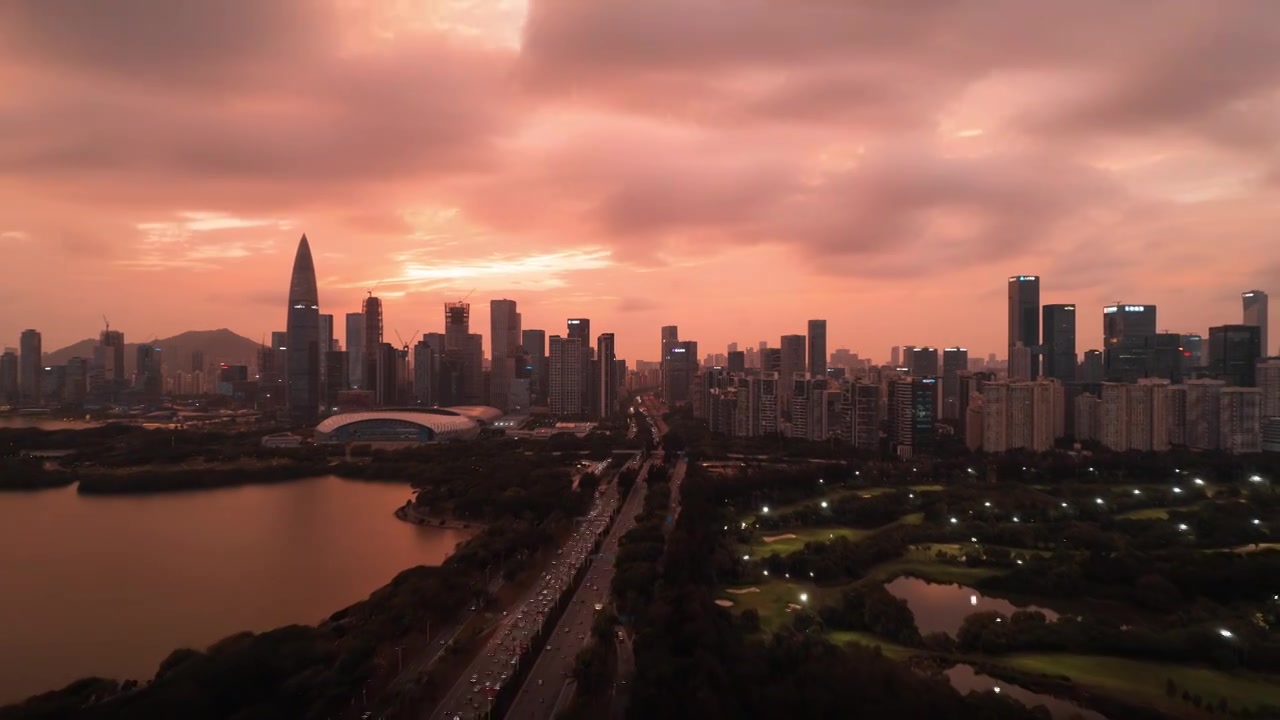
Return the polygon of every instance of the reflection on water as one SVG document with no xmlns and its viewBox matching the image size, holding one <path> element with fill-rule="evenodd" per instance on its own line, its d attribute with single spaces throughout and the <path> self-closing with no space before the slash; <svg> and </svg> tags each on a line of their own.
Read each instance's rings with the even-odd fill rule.
<svg viewBox="0 0 1280 720">
<path fill-rule="evenodd" d="M 260 631 L 292 623 L 314 623 L 371 593 L 400 571 L 419 564 L 439 564 L 469 532 L 416 526 L 396 520 L 391 513 L 411 495 L 404 485 L 353 482 L 327 477 L 293 483 L 144 496 L 79 496 L 74 487 L 30 493 L 0 493 L 0 669 L 0 706 L 89 675 L 147 679 L 171 650 L 183 646 L 202 648 L 238 630 Z"/>
<path fill-rule="evenodd" d="M 934 584 L 914 577 L 900 576 L 884 586 L 891 594 L 906 601 L 915 616 L 916 623 L 921 633 L 944 632 L 954 636 L 967 616 L 979 612 L 996 611 L 1009 615 L 1018 610 L 1039 610 L 1051 621 L 1059 616 L 1051 610 L 1034 606 L 1019 607 L 1004 599 L 988 597 L 969 587 L 953 584 Z"/>
<path fill-rule="evenodd" d="M 970 665 L 960 664 L 949 669 L 944 673 L 953 686 L 962 693 L 975 692 L 982 692 L 998 688 L 998 692 L 1016 699 L 1029 707 L 1043 705 L 1051 714 L 1053 720 L 1107 720 L 1104 716 L 1070 701 L 1039 693 L 1011 684 L 978 672 Z"/>
</svg>

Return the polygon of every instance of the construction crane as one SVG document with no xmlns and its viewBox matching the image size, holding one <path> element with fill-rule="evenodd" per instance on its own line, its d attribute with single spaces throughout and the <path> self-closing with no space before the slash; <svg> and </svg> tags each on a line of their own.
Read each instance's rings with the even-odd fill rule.
<svg viewBox="0 0 1280 720">
<path fill-rule="evenodd" d="M 381 285 L 381 281 L 379 281 L 367 291 L 368 296 L 372 298 L 374 291 Z"/>
<path fill-rule="evenodd" d="M 459 304 L 465 302 L 476 290 L 476 288 L 473 288 L 464 296 L 459 300 Z"/>
<path fill-rule="evenodd" d="M 103 313 L 102 317 L 104 321 L 105 329 L 106 333 L 110 331 L 110 327 L 108 318 Z"/>
</svg>

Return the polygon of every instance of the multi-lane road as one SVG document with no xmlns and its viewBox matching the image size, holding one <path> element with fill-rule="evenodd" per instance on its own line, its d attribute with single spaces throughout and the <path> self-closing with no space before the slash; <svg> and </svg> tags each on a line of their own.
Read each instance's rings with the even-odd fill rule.
<svg viewBox="0 0 1280 720">
<path fill-rule="evenodd" d="M 505 717 L 512 720 L 545 719 L 553 717 L 555 710 L 569 700 L 569 681 L 578 652 L 592 640 L 591 633 L 597 605 L 607 605 L 614 574 L 614 561 L 621 537 L 635 526 L 635 518 L 642 509 L 647 485 L 643 480 L 648 470 L 647 464 L 641 472 L 614 525 L 588 570 L 586 578 L 575 593 L 568 608 L 548 638 L 547 645 L 533 667 Z"/>
<path fill-rule="evenodd" d="M 607 526 L 609 517 L 619 501 L 616 482 L 609 482 L 568 542 L 563 546 L 549 569 L 502 619 L 461 679 L 424 718 L 468 720 L 485 717 L 490 707 L 490 700 L 515 672 L 521 657 L 539 628 L 547 619 L 570 584 L 579 567 L 590 561 L 591 550 L 597 539 Z"/>
</svg>

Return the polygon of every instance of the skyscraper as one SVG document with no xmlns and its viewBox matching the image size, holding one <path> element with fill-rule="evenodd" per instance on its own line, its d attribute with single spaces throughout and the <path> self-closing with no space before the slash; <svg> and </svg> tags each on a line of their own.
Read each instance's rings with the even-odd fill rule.
<svg viewBox="0 0 1280 720">
<path fill-rule="evenodd" d="M 697 372 L 698 366 L 696 341 L 678 341 L 673 343 L 663 361 L 663 383 L 666 402 L 671 406 L 690 402 L 692 398 L 692 390 Z"/>
<path fill-rule="evenodd" d="M 320 343 L 318 294 L 315 269 L 308 240 L 305 234 L 300 239 L 293 266 L 288 297 L 286 375 L 288 409 L 291 420 L 298 424 L 315 424 L 320 404 Z"/>
<path fill-rule="evenodd" d="M 599 384 L 596 378 L 598 372 L 597 367 L 593 363 L 594 352 L 591 340 L 590 320 L 586 318 L 569 318 L 567 322 L 567 336 L 578 340 L 583 356 L 581 363 L 582 416 L 588 418 L 594 417 L 598 409 L 599 403 Z"/>
<path fill-rule="evenodd" d="M 1272 349 L 1268 344 L 1268 294 L 1260 290 L 1252 290 L 1242 293 L 1243 309 L 1243 325 L 1252 325 L 1260 328 L 1260 344 L 1262 357 L 1267 357 L 1271 355 Z"/>
<path fill-rule="evenodd" d="M 604 333 L 599 336 L 597 343 L 597 353 L 600 371 L 599 407 L 598 412 L 600 418 L 607 419 L 614 415 L 617 411 L 618 389 L 623 380 L 618 376 L 615 345 L 615 338 L 613 333 Z"/>
<path fill-rule="evenodd" d="M 582 411 L 582 378 L 581 363 L 583 356 L 580 340 L 576 338 L 564 337 L 555 334 L 549 338 L 549 405 L 552 413 L 565 416 L 579 416 Z"/>
<path fill-rule="evenodd" d="M 348 358 L 349 387 L 357 389 L 366 389 L 365 375 L 367 364 L 365 358 L 365 317 L 363 313 L 346 313 L 346 350 Z"/>
<path fill-rule="evenodd" d="M 1065 382 L 1074 381 L 1076 376 L 1076 307 L 1072 304 L 1051 304 L 1043 306 L 1043 337 L 1042 350 L 1044 362 L 1044 375 Z"/>
<path fill-rule="evenodd" d="M 968 354 L 966 348 L 958 347 L 952 347 L 943 349 L 942 372 L 943 396 L 942 417 L 948 419 L 959 420 L 961 407 L 959 374 L 968 370 Z"/>
<path fill-rule="evenodd" d="M 1203 338 L 1200 334 L 1194 333 L 1189 334 L 1182 334 L 1180 337 L 1180 344 L 1183 354 L 1185 368 L 1201 367 L 1204 365 L 1203 350 Z"/>
<path fill-rule="evenodd" d="M 939 373 L 939 358 L 937 349 L 933 347 L 917 347 L 912 349 L 911 355 L 906 358 L 911 375 L 918 377 L 936 377 Z"/>
<path fill-rule="evenodd" d="M 678 326 L 673 325 L 669 326 L 663 326 L 661 329 L 661 356 L 665 358 L 674 344 L 679 341 L 678 330 Z"/>
<path fill-rule="evenodd" d="M 1131 382 L 1148 375 L 1157 327 L 1157 309 L 1155 305 L 1145 304 L 1116 304 L 1103 307 L 1104 350 L 1103 359 L 1104 373 L 1107 380 Z"/>
<path fill-rule="evenodd" d="M 523 353 L 527 360 L 530 380 L 530 399 L 533 406 L 546 407 L 549 382 L 549 367 L 547 354 L 546 331 L 538 329 L 529 329 L 521 331 L 521 342 Z"/>
<path fill-rule="evenodd" d="M 22 332 L 20 338 L 20 355 L 19 392 L 21 405 L 40 405 L 43 399 L 42 386 L 43 363 L 42 358 L 42 340 L 41 335 L 36 329 L 27 329 Z"/>
<path fill-rule="evenodd" d="M 1021 346 L 1031 349 L 1033 355 L 1029 379 L 1035 380 L 1038 376 L 1038 364 L 1035 354 L 1038 349 L 1040 334 L 1040 281 L 1038 276 L 1022 275 L 1008 277 L 1008 346 L 1010 350 L 1008 357 L 1013 357 L 1012 349 Z"/>
<path fill-rule="evenodd" d="M 1256 386 L 1256 365 L 1261 356 L 1260 327 L 1252 325 L 1226 325 L 1209 328 L 1209 348 L 1210 370 L 1214 376 L 1233 386 L 1252 387 Z"/>
<path fill-rule="evenodd" d="M 811 377 L 818 378 L 825 378 L 828 363 L 827 340 L 827 325 L 826 320 L 818 319 L 808 320 L 807 336 L 808 348 L 808 372 Z"/>
<path fill-rule="evenodd" d="M 319 314 L 319 326 L 320 348 L 322 354 L 334 349 L 334 342 L 335 338 L 334 329 L 334 316 L 331 314 Z"/>
<path fill-rule="evenodd" d="M 361 311 L 363 316 L 364 330 L 363 338 L 364 342 L 363 354 L 364 368 L 363 373 L 365 386 L 363 389 L 374 391 L 377 387 L 379 382 L 378 374 L 380 348 L 383 342 L 383 308 L 380 298 L 373 296 L 371 291 L 362 304 Z"/>
<path fill-rule="evenodd" d="M 490 405 L 505 411 L 509 410 L 511 389 L 515 379 L 517 359 L 521 356 L 521 317 L 515 301 L 504 299 L 493 299 L 490 303 L 491 339 Z"/>
<path fill-rule="evenodd" d="M 19 396 L 19 359 L 18 354 L 10 350 L 6 350 L 0 357 L 0 404 L 10 405 L 17 403 Z"/>
</svg>

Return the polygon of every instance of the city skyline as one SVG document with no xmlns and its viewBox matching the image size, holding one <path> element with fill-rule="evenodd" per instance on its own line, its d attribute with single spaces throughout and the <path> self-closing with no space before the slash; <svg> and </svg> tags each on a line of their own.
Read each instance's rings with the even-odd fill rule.
<svg viewBox="0 0 1280 720">
<path fill-rule="evenodd" d="M 999 278 L 1031 272 L 1044 278 L 1041 301 L 1081 306 L 1080 349 L 1100 346 L 1091 310 L 1119 299 L 1156 304 L 1169 331 L 1198 333 L 1238 317 L 1240 293 L 1280 278 L 1280 253 L 1271 234 L 1280 213 L 1273 147 L 1279 130 L 1268 120 L 1280 8 L 1262 5 L 1144 4 L 955 3 L 939 9 L 785 8 L 755 3 L 737 13 L 720 12 L 724 0 L 660 0 L 630 6 L 560 2 L 334 3 L 293 0 L 233 7 L 206 1 L 167 8 L 155 22 L 140 21 L 150 4 L 9 3 L 0 13 L 9 125 L 0 145 L 0 189 L 10 201 L 0 230 L 3 342 L 34 326 L 51 349 L 95 335 L 102 312 L 135 337 L 225 326 L 253 339 L 278 328 L 278 279 L 302 230 L 314 240 L 326 313 L 355 312 L 367 289 L 379 283 L 391 330 L 426 326 L 441 304 L 476 289 L 476 299 L 516 298 L 529 326 L 553 330 L 580 314 L 615 333 L 619 357 L 656 360 L 655 328 L 675 322 L 709 349 L 802 332 L 809 316 L 830 320 L 829 349 L 848 347 L 877 357 L 893 345 L 964 345 L 977 353 L 1004 352 Z M 671 44 L 648 46 L 635 38 L 665 37 L 675 17 L 683 31 Z M 862 312 L 902 297 L 906 285 L 912 293 L 890 313 Z M 1187 57 L 1216 75 L 1185 77 Z M 488 328 L 487 308 L 478 308 L 475 327 Z"/>
</svg>

